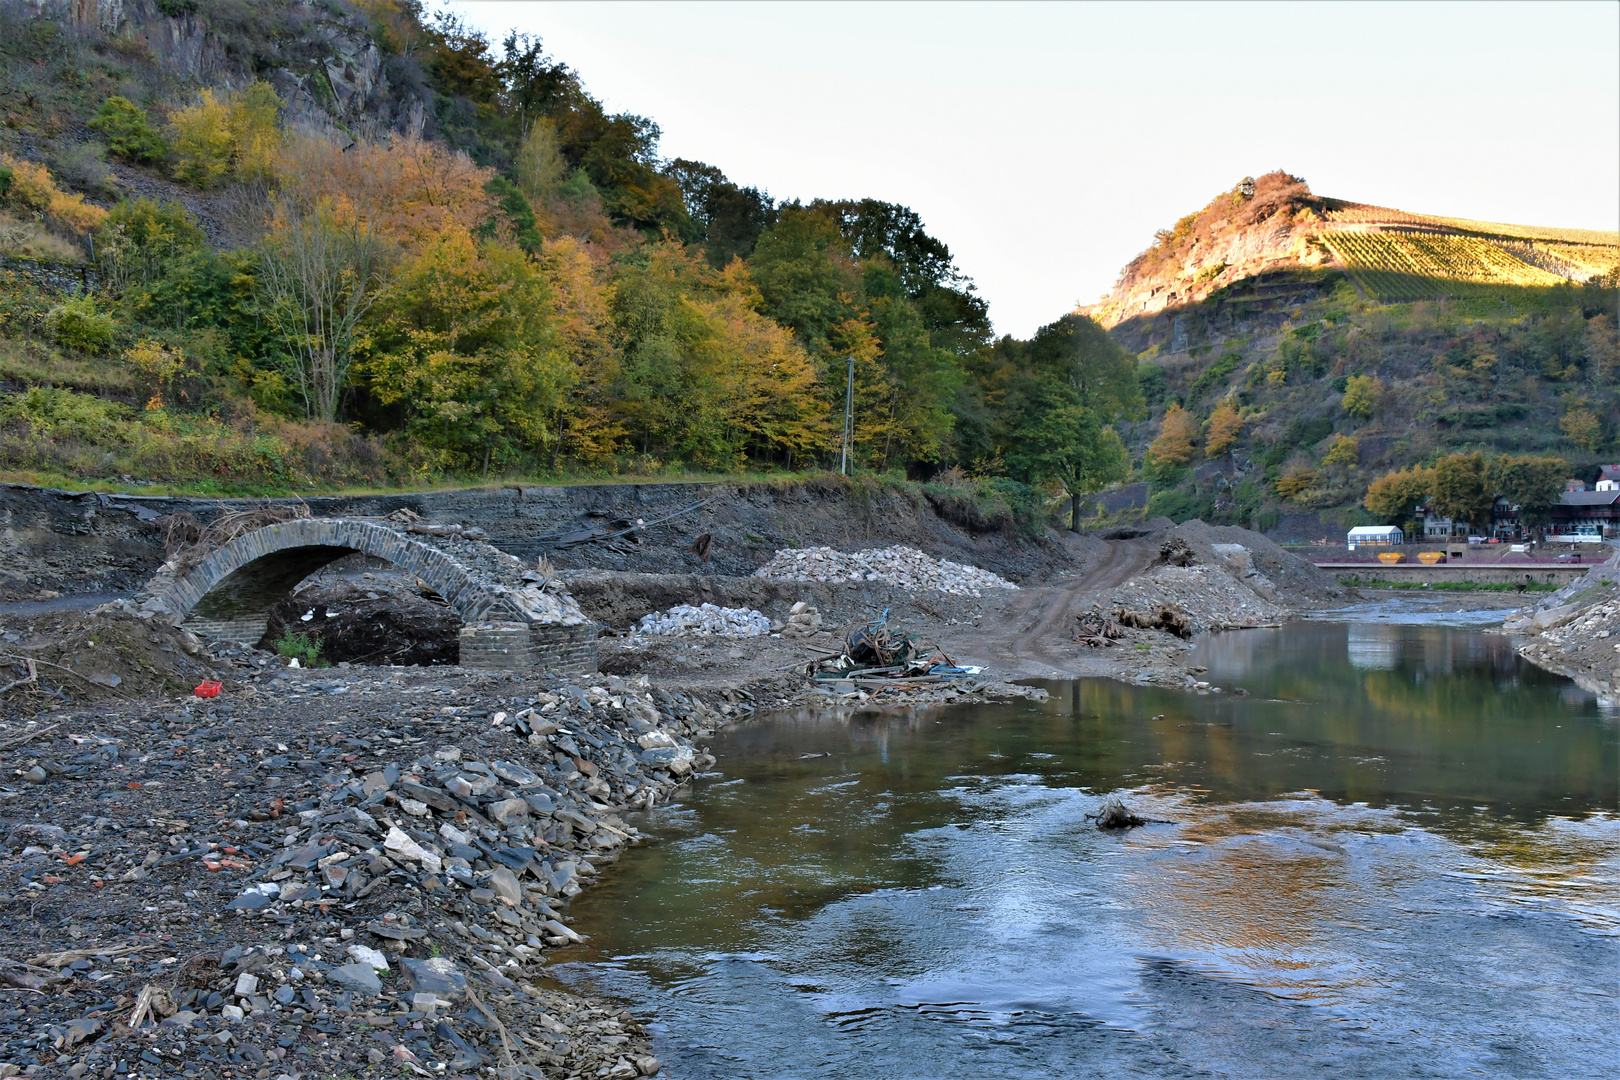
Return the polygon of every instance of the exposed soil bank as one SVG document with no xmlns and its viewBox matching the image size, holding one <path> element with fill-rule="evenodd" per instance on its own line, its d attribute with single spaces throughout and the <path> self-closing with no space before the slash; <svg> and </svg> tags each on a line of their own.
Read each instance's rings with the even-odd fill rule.
<svg viewBox="0 0 1620 1080">
<path fill-rule="evenodd" d="M 1072 542 L 1066 533 L 1036 540 L 1015 532 L 1010 518 L 986 515 L 968 499 L 925 494 L 917 488 L 830 479 L 788 483 L 692 483 L 510 487 L 374 496 L 316 497 L 304 500 L 315 517 L 383 516 L 405 508 L 426 518 L 483 528 L 495 546 L 526 559 L 545 552 L 559 568 L 744 576 L 766 563 L 779 548 L 825 545 L 848 551 L 905 542 L 936 556 L 988 569 L 1017 582 L 1045 580 L 1070 568 Z M 261 506 L 265 500 L 215 500 L 74 493 L 10 484 L 0 486 L 0 600 L 30 599 L 44 592 L 130 592 L 150 578 L 166 558 L 160 518 L 184 511 L 206 524 L 223 511 Z M 624 523 L 649 522 L 679 514 L 667 521 L 617 539 L 554 550 L 547 538 Z M 706 534 L 705 559 L 691 549 Z"/>
</svg>

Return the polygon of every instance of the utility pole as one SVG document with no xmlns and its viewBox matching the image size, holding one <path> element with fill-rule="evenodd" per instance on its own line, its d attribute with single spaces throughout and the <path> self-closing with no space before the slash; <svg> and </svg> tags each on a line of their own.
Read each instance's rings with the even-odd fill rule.
<svg viewBox="0 0 1620 1080">
<path fill-rule="evenodd" d="M 847 361 L 846 406 L 845 410 L 840 475 L 850 475 L 852 471 L 853 446 L 852 442 L 853 426 L 853 380 L 855 359 L 851 354 Z"/>
</svg>

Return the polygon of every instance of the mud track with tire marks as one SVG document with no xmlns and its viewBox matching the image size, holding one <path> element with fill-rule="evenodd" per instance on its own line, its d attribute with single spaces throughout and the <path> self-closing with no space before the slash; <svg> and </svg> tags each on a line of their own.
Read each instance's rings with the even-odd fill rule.
<svg viewBox="0 0 1620 1080">
<path fill-rule="evenodd" d="M 1104 673 L 1093 654 L 1077 654 L 1070 641 L 1070 624 L 1075 613 L 1085 608 L 1092 597 L 1105 593 L 1151 565 L 1160 550 L 1156 540 L 1111 541 L 1078 577 L 1049 586 L 1029 588 L 1006 594 L 1008 599 L 999 610 L 986 612 L 980 626 L 955 636 L 953 657 L 960 663 L 985 663 L 1011 676 L 1045 678 Z"/>
</svg>

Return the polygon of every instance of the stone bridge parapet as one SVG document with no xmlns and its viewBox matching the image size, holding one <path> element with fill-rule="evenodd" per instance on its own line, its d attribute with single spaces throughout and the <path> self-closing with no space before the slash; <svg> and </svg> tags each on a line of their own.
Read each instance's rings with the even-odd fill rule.
<svg viewBox="0 0 1620 1080">
<path fill-rule="evenodd" d="M 300 518 L 256 528 L 213 550 L 192 567 L 182 568 L 171 559 L 148 584 L 138 600 L 142 610 L 188 626 L 206 637 L 255 644 L 264 636 L 271 608 L 311 574 L 334 561 L 357 552 L 385 561 L 425 583 L 462 619 L 461 648 L 463 665 L 472 667 L 581 673 L 595 670 L 595 626 L 557 581 L 543 581 L 517 558 L 486 543 L 455 533 L 401 525 L 386 519 Z"/>
</svg>

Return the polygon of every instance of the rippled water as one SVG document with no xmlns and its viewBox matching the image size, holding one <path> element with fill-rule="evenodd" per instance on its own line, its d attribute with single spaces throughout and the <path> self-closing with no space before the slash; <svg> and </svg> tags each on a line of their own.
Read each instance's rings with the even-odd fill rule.
<svg viewBox="0 0 1620 1080">
<path fill-rule="evenodd" d="M 1570 683 L 1519 665 L 1504 639 L 1461 629 L 1394 625 L 1302 624 L 1217 637 L 1203 648 L 1211 682 L 1250 694 L 1197 696 L 1101 681 L 1055 684 L 1049 703 L 848 716 L 809 712 L 759 719 L 718 738 L 719 774 L 643 825 L 660 838 L 607 871 L 580 914 L 593 950 L 557 973 L 594 984 L 653 1020 L 660 1055 L 673 1078 L 1152 1076 L 1613 1076 L 1620 941 L 1620 726 Z M 1085 820 L 1104 792 L 1130 788 L 1132 807 L 1166 823 L 1104 835 Z"/>
</svg>

